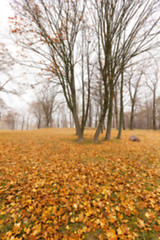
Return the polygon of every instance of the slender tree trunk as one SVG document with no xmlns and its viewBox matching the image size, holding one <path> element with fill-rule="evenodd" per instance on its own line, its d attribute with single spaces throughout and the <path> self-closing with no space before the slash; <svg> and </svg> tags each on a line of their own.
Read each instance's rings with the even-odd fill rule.
<svg viewBox="0 0 160 240">
<path fill-rule="evenodd" d="M 94 136 L 94 142 L 98 142 L 99 135 L 101 131 L 104 120 L 104 118 L 105 118 L 104 113 L 101 117 L 98 125 Z"/>
<path fill-rule="evenodd" d="M 88 126 L 91 127 L 92 127 L 92 112 L 91 103 L 90 101 L 89 112 L 89 122 Z"/>
<path fill-rule="evenodd" d="M 118 129 L 119 128 L 118 123 L 118 113 L 117 100 L 117 90 L 115 93 L 114 99 L 114 103 L 115 107 L 114 105 L 115 109 L 115 115 L 116 125 L 116 129 Z"/>
<path fill-rule="evenodd" d="M 58 114 L 57 122 L 57 126 L 59 129 L 60 126 L 60 122 L 59 124 L 60 120 L 59 122 L 59 116 Z"/>
<path fill-rule="evenodd" d="M 147 117 L 146 115 L 147 119 L 147 129 L 149 129 L 149 108 L 147 102 L 146 105 L 146 113 Z"/>
<path fill-rule="evenodd" d="M 30 129 L 29 128 L 29 124 L 30 116 L 28 116 L 27 121 L 27 125 L 26 130 Z"/>
<path fill-rule="evenodd" d="M 114 88 L 113 83 L 111 83 L 110 89 L 110 93 L 109 108 L 108 116 L 107 127 L 106 134 L 104 140 L 106 141 L 110 140 L 111 133 L 112 123 L 113 106 Z"/>
<path fill-rule="evenodd" d="M 39 130 L 41 123 L 41 119 L 38 119 L 37 129 L 38 128 Z"/>
<path fill-rule="evenodd" d="M 22 120 L 21 130 L 23 130 L 24 129 L 24 125 L 25 119 L 24 116 Z"/>
<path fill-rule="evenodd" d="M 112 104 L 109 108 L 108 118 L 107 125 L 107 129 L 106 134 L 104 140 L 106 141 L 110 140 L 111 133 L 112 123 L 112 112 L 113 106 Z"/>
<path fill-rule="evenodd" d="M 49 126 L 50 124 L 50 120 L 48 119 L 46 119 L 46 128 L 47 128 L 51 127 Z"/>
<path fill-rule="evenodd" d="M 122 130 L 123 124 L 123 106 L 121 106 L 120 115 L 119 122 L 119 126 L 117 138 L 118 139 L 122 138 L 121 137 Z"/>
<path fill-rule="evenodd" d="M 105 130 L 104 125 L 104 119 L 103 122 L 101 126 L 101 132 L 103 135 L 104 128 Z"/>
<path fill-rule="evenodd" d="M 106 99 L 106 104 L 104 106 L 103 113 L 102 113 L 97 127 L 94 137 L 94 142 L 98 142 L 99 135 L 103 126 L 106 114 L 108 107 L 108 102 Z"/>
<path fill-rule="evenodd" d="M 95 128 L 97 128 L 98 124 L 98 118 L 99 112 L 98 105 L 96 109 L 95 122 Z"/>
<path fill-rule="evenodd" d="M 134 115 L 134 101 L 132 104 L 131 110 L 130 123 L 130 130 L 134 130 L 133 129 Z"/>
<path fill-rule="evenodd" d="M 153 130 L 156 130 L 156 97 L 155 90 L 154 88 L 153 95 Z"/>
<path fill-rule="evenodd" d="M 76 133 L 78 137 L 78 141 L 83 141 L 84 140 L 83 137 L 83 133 L 79 123 L 79 120 L 77 115 L 75 111 L 73 115 L 74 118 L 76 130 Z"/>
<path fill-rule="evenodd" d="M 70 113 L 70 128 L 72 128 L 72 113 Z"/>
<path fill-rule="evenodd" d="M 126 130 L 126 127 L 124 114 L 124 108 L 123 110 L 123 130 Z"/>
<path fill-rule="evenodd" d="M 123 124 L 123 118 L 124 120 L 123 115 L 123 84 L 124 80 L 123 76 L 123 72 L 122 70 L 121 78 L 121 82 L 120 97 L 120 111 L 119 124 L 119 128 L 117 138 L 118 139 L 122 138 L 121 137 L 122 128 Z"/>
</svg>

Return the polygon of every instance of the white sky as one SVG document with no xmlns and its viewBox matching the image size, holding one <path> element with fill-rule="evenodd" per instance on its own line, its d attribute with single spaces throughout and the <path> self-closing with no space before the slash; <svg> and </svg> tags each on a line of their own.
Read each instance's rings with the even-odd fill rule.
<svg viewBox="0 0 160 240">
<path fill-rule="evenodd" d="M 8 27 L 8 16 L 12 15 L 12 11 L 9 5 L 9 0 L 0 0 L 0 21 L 1 33 L 3 30 L 5 34 L 5 31 Z"/>
<path fill-rule="evenodd" d="M 9 35 L 9 23 L 8 18 L 9 16 L 13 16 L 13 12 L 9 4 L 10 0 L 0 0 L 0 34 L 1 40 L 5 42 L 9 41 L 10 36 Z M 0 97 L 5 101 L 8 106 L 12 108 L 16 111 L 20 111 L 25 112 L 26 107 L 27 109 L 28 96 L 19 97 L 11 94 L 7 94 L 0 92 Z M 15 50 L 15 46 L 10 44 L 10 48 L 14 51 Z M 20 72 L 20 65 L 18 70 L 16 67 L 16 71 L 19 70 L 18 72 Z M 18 74 L 12 73 L 16 75 Z"/>
<path fill-rule="evenodd" d="M 13 12 L 9 4 L 10 0 L 0 0 L 0 37 L 5 40 L 5 43 L 9 37 L 9 26 L 8 17 L 13 15 Z M 25 95 L 22 97 L 21 98 L 13 96 L 14 95 L 4 95 L 4 94 L 0 92 L 0 97 L 4 99 L 5 99 L 6 103 L 13 108 L 15 108 L 15 110 L 24 109 L 26 109 L 27 105 L 26 101 L 27 102 L 31 101 L 33 96 L 32 94 L 26 95 Z M 16 68 L 16 73 L 19 72 L 20 73 L 21 71 L 19 66 L 18 72 L 17 69 Z M 15 47 L 16 46 L 13 46 L 13 51 Z M 13 74 L 14 75 L 15 75 L 14 71 Z"/>
</svg>

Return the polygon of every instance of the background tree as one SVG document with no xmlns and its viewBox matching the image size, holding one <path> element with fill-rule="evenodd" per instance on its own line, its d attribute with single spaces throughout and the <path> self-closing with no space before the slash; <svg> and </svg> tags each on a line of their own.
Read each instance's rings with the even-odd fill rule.
<svg viewBox="0 0 160 240">
<path fill-rule="evenodd" d="M 3 99 L 0 98 L 0 120 L 3 112 L 7 107 L 7 106 L 3 100 Z"/>
<path fill-rule="evenodd" d="M 42 107 L 40 103 L 41 102 L 35 101 L 31 103 L 30 110 L 32 114 L 33 114 L 36 119 L 36 124 L 38 129 L 40 128 L 42 123 L 43 117 L 43 112 Z"/>
<path fill-rule="evenodd" d="M 17 116 L 17 112 L 16 114 L 13 110 L 9 110 L 6 116 L 5 117 L 4 121 L 7 129 L 15 130 L 16 126 Z"/>
<path fill-rule="evenodd" d="M 1 42 L 0 45 L 0 76 L 1 74 L 0 81 L 0 92 L 10 93 L 17 94 L 17 92 L 14 87 L 15 81 L 13 81 L 12 72 L 13 70 L 14 60 L 9 52 L 9 51 L 5 44 Z"/>
<path fill-rule="evenodd" d="M 157 12 L 160 8 L 160 3 L 158 0 L 134 1 L 128 0 L 112 1 L 102 0 L 98 1 L 94 0 L 89 1 L 85 0 L 80 1 L 72 0 L 65 1 L 21 0 L 14 0 L 13 5 L 16 15 L 10 19 L 12 24 L 12 32 L 15 37 L 17 42 L 22 49 L 23 64 L 31 67 L 37 70 L 39 75 L 43 76 L 47 81 L 52 82 L 62 91 L 67 105 L 73 117 L 79 141 L 83 139 L 83 134 L 91 104 L 91 93 L 92 95 L 92 103 L 98 101 L 91 112 L 95 111 L 95 117 L 98 121 L 94 139 L 97 143 L 100 132 L 107 121 L 107 127 L 105 140 L 109 140 L 111 133 L 113 109 L 113 102 L 115 94 L 115 90 L 121 93 L 121 107 L 123 104 L 123 84 L 121 77 L 129 67 L 131 60 L 139 56 L 140 54 L 144 56 L 147 51 L 157 47 L 159 43 L 158 35 L 159 33 L 158 25 L 160 18 Z M 93 89 L 98 86 L 95 96 L 96 101 L 93 98 Z M 99 76 L 95 79 L 92 77 Z"/>
<path fill-rule="evenodd" d="M 127 75 L 128 75 L 127 87 L 128 89 L 130 100 L 131 105 L 130 122 L 130 127 L 129 125 L 130 130 L 133 130 L 134 118 L 135 107 L 138 95 L 140 89 L 140 85 L 142 78 L 142 77 L 144 70 L 144 66 L 141 66 L 141 69 L 138 71 L 137 63 L 135 66 L 131 66 Z"/>
<path fill-rule="evenodd" d="M 152 67 L 154 70 L 153 74 L 150 67 L 149 66 L 150 71 L 147 75 L 146 73 L 146 84 L 147 86 L 150 90 L 151 91 L 153 100 L 152 101 L 152 127 L 155 131 L 156 129 L 156 94 L 158 86 L 159 80 L 159 72 L 158 59 L 156 59 L 156 58 L 152 56 L 152 60 L 154 61 L 154 66 L 152 63 Z"/>
<path fill-rule="evenodd" d="M 99 65 L 99 72 L 102 77 L 102 81 L 104 88 L 105 92 L 103 102 L 103 111 L 93 140 L 97 141 L 98 139 L 100 126 L 104 120 L 108 107 L 107 122 L 107 129 L 106 133 L 105 140 L 109 140 L 110 138 L 112 123 L 113 101 L 115 87 L 122 71 L 122 67 L 125 70 L 128 66 L 130 60 L 147 51 L 152 48 L 157 47 L 157 42 L 155 42 L 155 37 L 159 34 L 159 30 L 160 29 L 156 28 L 160 20 L 159 15 L 154 13 L 159 10 L 159 1 L 155 0 L 155 1 L 146 0 L 148 1 L 133 1 L 125 0 L 117 1 L 113 0 L 109 1 L 100 1 L 92 0 L 93 8 L 93 14 L 95 17 L 94 26 L 95 24 L 95 30 L 97 34 L 97 57 Z M 148 22 L 152 19 L 152 23 Z M 124 32 L 126 33 L 124 39 Z"/>
<path fill-rule="evenodd" d="M 40 89 L 36 96 L 36 101 L 34 101 L 31 105 L 31 110 L 34 115 L 36 118 L 37 124 L 37 128 L 39 128 L 43 125 L 41 124 L 44 123 L 44 127 L 48 128 L 51 127 L 52 123 L 53 112 L 57 109 L 58 106 L 56 101 L 57 91 L 55 94 L 54 90 L 55 91 L 48 83 L 47 85 L 43 85 L 43 89 Z"/>
<path fill-rule="evenodd" d="M 41 110 L 42 109 L 45 120 L 45 127 L 51 127 L 52 119 L 52 115 L 54 111 L 57 107 L 57 105 L 55 101 L 56 95 L 53 91 L 53 90 L 46 87 L 45 87 L 42 91 L 38 96 L 38 101 L 41 106 Z"/>
<path fill-rule="evenodd" d="M 83 44 L 80 40 L 84 33 L 84 27 L 85 29 L 85 36 L 88 36 L 87 32 L 89 28 L 85 27 L 87 20 L 83 21 L 85 12 L 86 0 L 80 1 L 71 0 L 67 1 L 46 1 L 40 0 L 36 1 L 22 0 L 24 1 L 15 0 L 13 6 L 13 7 L 16 12 L 16 16 L 11 19 L 13 26 L 12 33 L 18 36 L 17 43 L 27 50 L 36 53 L 39 57 L 35 57 L 34 61 L 26 61 L 25 64 L 42 70 L 44 75 L 59 85 L 62 89 L 67 104 L 73 116 L 79 140 L 83 139 L 83 133 L 87 118 L 90 95 L 90 85 L 89 68 L 87 68 L 84 74 L 81 75 L 82 84 L 81 88 L 82 106 L 81 123 L 78 117 L 77 108 L 77 96 L 78 84 L 77 73 L 79 73 L 78 66 L 81 61 L 83 65 L 84 57 Z M 79 49 L 83 51 L 83 55 L 79 53 Z M 87 56 L 87 66 L 89 67 L 89 62 Z M 86 45 L 90 43 L 87 39 Z M 87 46 L 88 50 L 91 47 Z"/>
</svg>

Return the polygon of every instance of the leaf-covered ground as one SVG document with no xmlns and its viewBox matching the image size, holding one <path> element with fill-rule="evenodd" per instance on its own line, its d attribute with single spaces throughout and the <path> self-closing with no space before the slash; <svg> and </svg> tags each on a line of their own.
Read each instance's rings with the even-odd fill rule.
<svg viewBox="0 0 160 240">
<path fill-rule="evenodd" d="M 154 240 L 160 239 L 160 131 L 134 131 L 142 141 L 140 142 L 130 142 L 128 139 L 132 133 L 128 131 L 124 131 L 122 140 L 116 140 L 115 137 L 117 133 L 113 131 L 111 142 L 102 142 L 99 144 L 92 143 L 93 130 L 87 130 L 85 135 L 86 141 L 82 143 L 78 143 L 74 134 L 74 130 L 66 129 L 47 129 L 45 130 L 37 130 L 25 132 L 17 131 L 0 131 L 0 239 L 8 240 L 23 239 L 62 239 L 66 240 L 79 239 L 93 240 L 100 239 L 116 240 L 121 239 L 131 239 Z"/>
</svg>

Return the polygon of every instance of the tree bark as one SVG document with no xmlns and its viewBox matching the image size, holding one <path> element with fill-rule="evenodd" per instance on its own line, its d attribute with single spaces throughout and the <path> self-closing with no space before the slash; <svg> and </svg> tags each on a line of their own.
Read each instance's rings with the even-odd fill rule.
<svg viewBox="0 0 160 240">
<path fill-rule="evenodd" d="M 124 108 L 123 110 L 123 130 L 126 130 L 126 127 L 124 114 Z"/>
<path fill-rule="evenodd" d="M 132 103 L 131 111 L 130 122 L 130 130 L 134 130 L 133 129 L 134 115 L 134 103 Z"/>
<path fill-rule="evenodd" d="M 123 71 L 122 69 L 121 78 L 121 82 L 120 97 L 120 113 L 119 122 L 119 126 L 117 138 L 118 139 L 122 138 L 121 137 L 122 128 L 123 124 L 123 118 L 124 120 L 123 115 L 123 84 L 124 80 L 123 75 Z"/>
<path fill-rule="evenodd" d="M 111 133 L 112 123 L 113 106 L 114 90 L 114 86 L 112 81 L 110 84 L 110 93 L 109 108 L 108 116 L 107 127 L 106 134 L 104 140 L 106 141 L 110 140 Z"/>
<path fill-rule="evenodd" d="M 102 110 L 100 111 L 102 111 L 98 125 L 94 136 L 94 142 L 98 142 L 99 135 L 103 126 L 106 114 L 108 107 L 108 97 L 106 94 L 105 98 L 105 102 Z"/>
<path fill-rule="evenodd" d="M 84 140 L 83 135 L 83 133 L 81 129 L 78 117 L 75 111 L 73 114 L 73 115 L 75 123 L 76 131 L 77 137 L 78 135 L 78 140 L 79 142 Z"/>
<path fill-rule="evenodd" d="M 89 110 L 89 123 L 88 125 L 91 129 L 92 125 L 92 110 L 91 103 L 90 101 Z"/>
<path fill-rule="evenodd" d="M 117 100 L 117 92 L 116 90 L 114 98 L 115 112 L 116 128 L 117 130 L 119 128 L 118 123 L 118 113 Z"/>
<path fill-rule="evenodd" d="M 94 142 L 98 142 L 99 135 L 101 131 L 102 127 L 105 117 L 105 115 L 103 114 L 100 119 L 95 133 L 94 138 Z"/>
<path fill-rule="evenodd" d="M 153 95 L 153 130 L 156 130 L 156 97 L 155 90 L 154 88 Z"/>
</svg>

